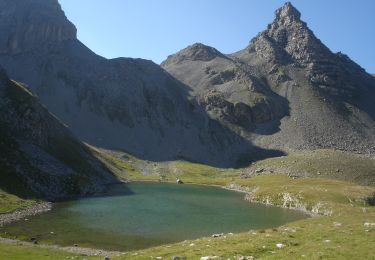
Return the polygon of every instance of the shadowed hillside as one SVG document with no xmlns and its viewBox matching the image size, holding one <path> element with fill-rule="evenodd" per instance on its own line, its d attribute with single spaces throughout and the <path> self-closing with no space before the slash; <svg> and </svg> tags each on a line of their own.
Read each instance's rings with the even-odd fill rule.
<svg viewBox="0 0 375 260">
<path fill-rule="evenodd" d="M 69 130 L 52 115 L 39 103 L 37 98 L 22 84 L 10 80 L 1 68 L 0 75 L 0 154 L 0 189 L 25 197 L 40 197 L 50 199 L 56 199 L 88 194 L 103 190 L 106 184 L 116 180 L 102 164 L 91 153 L 87 147 L 73 137 Z"/>
</svg>

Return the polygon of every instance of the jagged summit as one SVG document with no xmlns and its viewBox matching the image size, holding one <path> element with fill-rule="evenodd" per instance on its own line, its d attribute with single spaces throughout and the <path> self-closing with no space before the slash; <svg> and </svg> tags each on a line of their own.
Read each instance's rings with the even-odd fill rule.
<svg viewBox="0 0 375 260">
<path fill-rule="evenodd" d="M 322 148 L 335 148 L 354 151 L 374 152 L 375 142 L 375 108 L 373 100 L 375 99 L 375 80 L 348 57 L 340 53 L 335 54 L 318 39 L 301 18 L 301 14 L 289 1 L 275 12 L 275 17 L 268 27 L 251 40 L 249 46 L 242 50 L 226 56 L 227 59 L 214 59 L 209 62 L 189 59 L 181 60 L 173 63 L 170 58 L 168 64 L 162 63 L 163 68 L 194 90 L 194 94 L 209 114 L 225 125 L 233 128 L 242 127 L 251 141 L 264 147 L 283 149 L 283 147 L 303 149 Z"/>
<path fill-rule="evenodd" d="M 275 19 L 278 20 L 288 19 L 298 21 L 300 20 L 301 14 L 291 3 L 292 2 L 286 2 L 282 7 L 276 10 L 275 15 Z"/>
<path fill-rule="evenodd" d="M 254 38 L 251 42 L 249 49 L 257 51 L 262 55 L 269 56 L 269 61 L 278 63 L 295 62 L 302 64 L 306 64 L 316 60 L 320 60 L 322 56 L 328 56 L 333 54 L 330 51 L 314 34 L 308 27 L 307 24 L 300 19 L 301 13 L 288 1 L 284 6 L 278 9 L 275 13 L 275 18 L 272 23 L 268 25 L 267 29 Z"/>
</svg>

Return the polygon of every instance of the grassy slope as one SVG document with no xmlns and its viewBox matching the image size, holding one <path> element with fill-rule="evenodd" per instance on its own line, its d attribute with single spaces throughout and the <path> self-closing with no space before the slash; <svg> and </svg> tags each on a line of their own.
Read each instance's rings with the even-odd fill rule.
<svg viewBox="0 0 375 260">
<path fill-rule="evenodd" d="M 286 156 L 266 159 L 255 163 L 250 167 L 250 171 L 263 168 L 267 171 L 271 171 L 310 177 L 316 177 L 333 178 L 357 183 L 359 184 L 375 186 L 375 159 L 372 159 L 365 156 L 340 151 L 330 150 L 317 150 L 313 151 L 291 152 Z"/>
<path fill-rule="evenodd" d="M 121 257 L 112 259 L 149 259 L 159 256 L 169 260 L 173 256 L 184 256 L 190 259 L 198 259 L 202 256 L 215 255 L 221 256 L 225 259 L 241 255 L 250 255 L 264 259 L 304 259 L 338 258 L 345 259 L 374 259 L 372 246 L 375 242 L 375 227 L 364 223 L 375 223 L 375 208 L 367 204 L 365 199 L 375 193 L 375 187 L 361 186 L 348 182 L 329 179 L 325 178 L 331 170 L 339 166 L 344 169 L 342 155 L 332 151 L 317 151 L 320 156 L 302 154 L 300 158 L 309 158 L 307 165 L 321 166 L 319 178 L 290 178 L 276 171 L 272 174 L 267 174 L 250 178 L 240 178 L 241 173 L 248 171 L 247 169 L 238 170 L 232 169 L 223 170 L 198 164 L 194 164 L 180 161 L 159 163 L 141 161 L 126 154 L 95 149 L 95 153 L 120 177 L 126 180 L 156 180 L 175 181 L 177 177 L 187 182 L 224 185 L 235 184 L 249 190 L 251 199 L 255 201 L 268 201 L 276 205 L 285 204 L 284 195 L 289 194 L 293 200 L 286 203 L 286 206 L 303 206 L 310 210 L 320 204 L 320 212 L 328 212 L 330 216 L 320 216 L 291 223 L 276 229 L 253 231 L 216 238 L 204 238 L 127 253 Z M 0 258 L 28 259 L 29 253 L 39 259 L 50 259 L 44 254 L 52 254 L 56 260 L 70 254 L 58 251 L 50 251 L 46 253 L 44 249 L 38 249 L 26 246 L 21 247 L 17 246 L 8 247 L 0 244 Z M 352 171 L 356 173 L 360 171 L 371 172 L 373 160 L 362 156 L 360 160 L 351 160 L 352 164 L 345 168 L 348 175 Z M 273 167 L 282 160 L 285 165 L 278 169 L 282 169 L 281 173 L 285 173 L 287 161 L 292 161 L 294 166 L 298 153 L 289 156 L 261 161 L 251 167 Z M 328 161 L 326 171 L 322 163 L 322 159 Z M 277 242 L 286 246 L 280 249 L 276 247 Z M 325 153 L 330 158 L 323 158 Z M 315 172 L 316 168 L 312 168 L 311 172 Z M 12 257 L 18 254 L 18 258 Z M 298 171 L 296 166 L 293 170 Z"/>
<path fill-rule="evenodd" d="M 28 200 L 22 199 L 14 195 L 12 195 L 0 190 L 0 214 L 8 213 L 13 211 L 19 208 L 25 207 L 31 205 L 35 203 L 35 201 L 33 200 Z"/>
</svg>

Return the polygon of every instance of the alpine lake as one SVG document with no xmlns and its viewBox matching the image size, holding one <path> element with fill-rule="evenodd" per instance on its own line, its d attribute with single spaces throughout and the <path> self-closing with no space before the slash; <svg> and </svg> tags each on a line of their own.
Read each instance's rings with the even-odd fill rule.
<svg viewBox="0 0 375 260">
<path fill-rule="evenodd" d="M 245 232 L 251 230 L 270 228 L 308 217 L 304 213 L 297 211 L 251 203 L 245 200 L 243 193 L 227 190 L 217 187 L 197 185 L 144 182 L 135 182 L 121 185 L 114 185 L 108 193 L 88 198 L 56 203 L 53 209 L 49 212 L 22 220 L 2 228 L 0 232 L 6 232 L 10 237 L 28 241 L 36 240 L 40 243 L 96 248 L 125 251 L 139 249 L 222 233 L 228 233 Z"/>
</svg>

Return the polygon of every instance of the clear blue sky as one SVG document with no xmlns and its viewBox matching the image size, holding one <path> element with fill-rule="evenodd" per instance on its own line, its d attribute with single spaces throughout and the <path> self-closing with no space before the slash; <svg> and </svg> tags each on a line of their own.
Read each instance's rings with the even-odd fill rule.
<svg viewBox="0 0 375 260">
<path fill-rule="evenodd" d="M 266 28 L 267 24 L 273 20 L 275 10 L 286 2 L 281 0 L 131 0 L 59 0 L 67 16 L 76 26 L 78 30 L 78 37 L 81 41 L 98 54 L 108 58 L 123 57 L 130 57 L 150 59 L 157 63 L 163 61 L 166 57 L 191 44 L 199 42 L 212 46 L 224 53 L 231 53 L 244 48 L 255 35 Z M 302 18 L 321 40 L 334 52 L 341 51 L 347 54 L 369 72 L 375 73 L 375 0 L 313 0 L 295 0 L 291 2 L 302 12 Z"/>
</svg>

